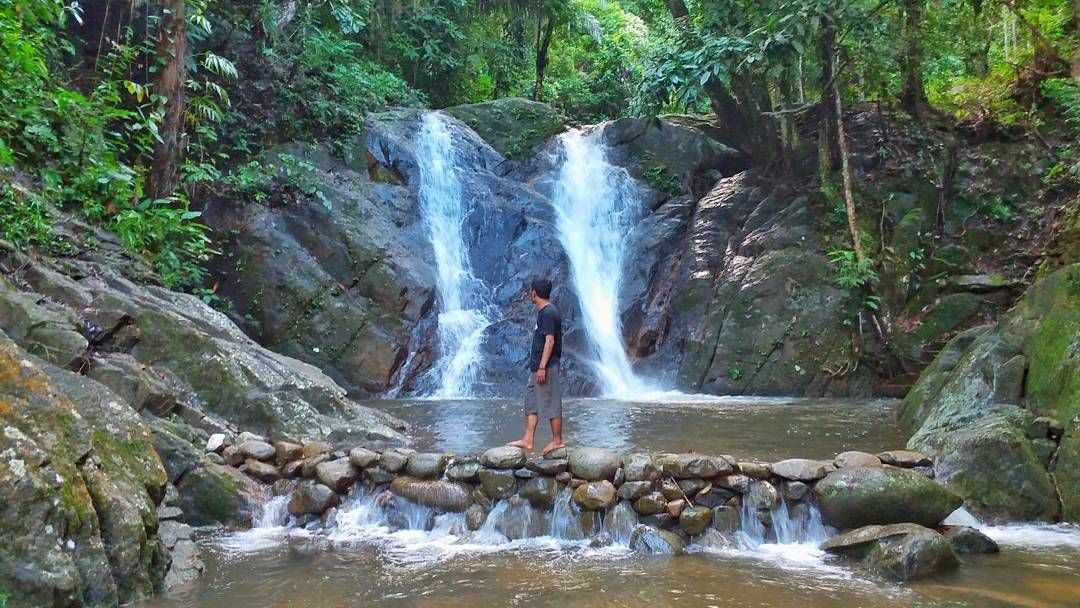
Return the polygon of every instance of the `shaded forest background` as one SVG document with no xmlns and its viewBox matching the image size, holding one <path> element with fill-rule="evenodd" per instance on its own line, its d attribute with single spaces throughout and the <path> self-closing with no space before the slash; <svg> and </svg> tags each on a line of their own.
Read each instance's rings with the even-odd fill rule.
<svg viewBox="0 0 1080 608">
<path fill-rule="evenodd" d="M 271 165 L 262 152 L 283 141 L 327 141 L 339 151 L 363 130 L 365 113 L 391 106 L 442 107 L 521 95 L 550 103 L 575 124 L 626 116 L 692 112 L 714 115 L 719 137 L 780 174 L 807 174 L 844 209 L 847 244 L 833 255 L 841 283 L 869 286 L 880 270 L 859 223 L 858 171 L 852 171 L 843 117 L 848 109 L 868 106 L 957 136 L 935 155 L 944 183 L 962 138 L 1036 141 L 1059 159 L 1042 177 L 1048 189 L 1074 193 L 1080 177 L 1080 0 L 239 0 L 0 0 L 0 194 L 0 239 L 61 254 L 67 243 L 52 227 L 58 210 L 118 233 L 127 249 L 147 255 L 166 284 L 214 298 L 204 265 L 215 253 L 212 235 L 199 221 L 200 200 L 209 192 L 233 191 L 251 201 L 271 197 L 319 203 L 320 192 L 305 180 L 305 161 L 290 157 Z M 980 211 L 1006 223 L 1015 212 L 1000 196 Z M 1065 209 L 1075 215 L 1075 199 Z"/>
</svg>

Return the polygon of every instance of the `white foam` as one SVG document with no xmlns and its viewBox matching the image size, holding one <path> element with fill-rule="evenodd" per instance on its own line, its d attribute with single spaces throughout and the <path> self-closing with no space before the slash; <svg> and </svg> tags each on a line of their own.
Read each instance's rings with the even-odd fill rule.
<svg viewBox="0 0 1080 608">
<path fill-rule="evenodd" d="M 1001 545 L 1019 548 L 1070 548 L 1080 550 L 1080 526 L 1073 524 L 1021 523 L 998 525 L 986 525 L 962 506 L 943 521 L 944 525 L 961 525 L 976 528 Z"/>
</svg>

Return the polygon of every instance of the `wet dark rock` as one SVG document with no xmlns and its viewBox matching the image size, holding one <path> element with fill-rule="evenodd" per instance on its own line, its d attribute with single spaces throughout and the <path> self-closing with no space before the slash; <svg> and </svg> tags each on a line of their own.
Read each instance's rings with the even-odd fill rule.
<svg viewBox="0 0 1080 608">
<path fill-rule="evenodd" d="M 526 462 L 526 454 L 524 450 L 520 448 L 508 446 L 503 446 L 490 449 L 484 452 L 481 458 L 481 463 L 488 468 L 497 469 L 515 469 L 524 466 Z"/>
<path fill-rule="evenodd" d="M 231 527 L 249 525 L 260 510 L 262 491 L 257 482 L 231 467 L 203 461 L 200 465 L 183 476 L 177 483 L 181 507 L 184 513 L 184 521 L 195 526 L 218 525 Z"/>
<path fill-rule="evenodd" d="M 910 522 L 929 527 L 936 526 L 964 502 L 961 498 L 943 486 L 909 470 L 889 467 L 853 467 L 836 470 L 815 485 L 815 490 L 824 521 L 828 524 L 839 529 L 855 528 L 871 525 L 897 524 Z"/>
<path fill-rule="evenodd" d="M 679 516 L 679 525 L 681 529 L 691 536 L 695 536 L 701 533 L 708 528 L 712 521 L 712 510 L 708 508 L 691 506 L 683 509 Z"/>
<path fill-rule="evenodd" d="M 725 534 L 732 534 L 736 532 L 740 529 L 740 521 L 741 521 L 739 509 L 728 506 L 720 506 L 713 509 L 712 518 L 712 526 L 719 532 Z"/>
<path fill-rule="evenodd" d="M 514 474 L 516 478 L 523 479 L 531 479 L 537 477 L 538 474 L 530 469 L 526 468 L 515 469 Z"/>
<path fill-rule="evenodd" d="M 525 466 L 529 469 L 539 474 L 549 476 L 554 476 L 568 470 L 568 461 L 564 459 L 541 458 L 533 457 L 528 459 Z"/>
<path fill-rule="evenodd" d="M 395 478 L 395 474 L 388 471 L 378 466 L 377 466 L 364 469 L 364 476 L 371 484 L 380 485 L 390 483 Z"/>
<path fill-rule="evenodd" d="M 667 460 L 663 464 L 663 470 L 677 479 L 703 478 L 711 478 L 721 474 L 726 474 L 733 471 L 733 463 L 723 456 L 708 456 L 697 454 L 681 454 Z"/>
<path fill-rule="evenodd" d="M 754 479 L 746 474 L 731 474 L 717 477 L 714 481 L 714 484 L 719 487 L 740 494 L 747 494 Z"/>
<path fill-rule="evenodd" d="M 405 469 L 406 474 L 414 477 L 431 479 L 441 477 L 450 458 L 449 455 L 436 453 L 418 453 L 410 456 Z"/>
<path fill-rule="evenodd" d="M 895 524 L 883 526 L 868 526 L 839 535 L 822 544 L 822 548 L 827 551 L 863 560 L 871 571 L 894 580 L 901 581 L 923 578 L 956 569 L 960 564 L 948 540 L 933 530 L 914 524 Z"/>
<path fill-rule="evenodd" d="M 310 480 L 306 480 L 299 483 L 293 493 L 288 506 L 289 513 L 295 516 L 307 514 L 319 516 L 329 508 L 339 506 L 339 496 L 334 490 L 320 483 Z"/>
<path fill-rule="evenodd" d="M 471 489 L 463 484 L 441 480 L 424 480 L 407 477 L 399 477 L 389 484 L 391 492 L 418 504 L 446 511 L 462 512 L 469 508 L 473 503 L 471 496 Z"/>
<path fill-rule="evenodd" d="M 643 496 L 651 491 L 653 483 L 649 481 L 628 481 L 619 487 L 618 492 L 619 496 L 626 500 L 633 501 Z"/>
<path fill-rule="evenodd" d="M 321 455 L 328 454 L 333 451 L 333 446 L 324 441 L 312 441 L 304 444 L 302 455 L 303 459 L 309 459 Z"/>
<path fill-rule="evenodd" d="M 324 453 L 306 458 L 301 461 L 300 474 L 306 478 L 314 478 L 317 474 L 317 467 L 321 464 L 329 461 L 331 457 L 329 454 Z"/>
<path fill-rule="evenodd" d="M 685 550 L 685 542 L 678 535 L 671 532 L 644 525 L 639 525 L 634 529 L 630 541 L 630 550 L 646 555 L 681 555 Z"/>
<path fill-rule="evenodd" d="M 517 486 L 517 480 L 511 470 L 505 469 L 494 469 L 487 468 L 479 470 L 479 478 L 485 494 L 489 497 L 496 500 L 510 497 L 515 493 Z"/>
<path fill-rule="evenodd" d="M 606 509 L 614 505 L 618 497 L 614 486 L 610 481 L 605 480 L 601 481 L 593 481 L 583 485 L 574 490 L 573 495 L 574 502 L 580 507 L 585 510 L 592 511 Z"/>
<path fill-rule="evenodd" d="M 907 450 L 891 450 L 882 452 L 877 455 L 881 462 L 885 464 L 905 468 L 913 468 L 919 466 L 929 466 L 933 464 L 932 460 L 927 456 L 919 452 Z"/>
<path fill-rule="evenodd" d="M 786 501 L 798 501 L 805 497 L 810 488 L 805 483 L 798 481 L 790 481 L 782 484 L 781 489 L 782 498 Z"/>
<path fill-rule="evenodd" d="M 683 498 L 684 494 L 677 482 L 671 479 L 665 479 L 660 482 L 660 491 L 668 501 Z"/>
<path fill-rule="evenodd" d="M 738 495 L 730 490 L 718 487 L 713 487 L 705 491 L 700 492 L 692 497 L 696 505 L 707 507 L 717 507 L 728 503 L 734 497 Z"/>
<path fill-rule="evenodd" d="M 588 481 L 612 480 L 616 472 L 621 466 L 622 458 L 614 452 L 604 449 L 585 447 L 574 447 L 569 449 L 568 463 L 570 472 L 575 476 Z"/>
<path fill-rule="evenodd" d="M 751 484 L 750 490 L 745 497 L 747 504 L 753 508 L 758 509 L 770 509 L 778 505 L 780 501 L 780 496 L 775 486 L 768 482 L 763 480 L 759 480 Z"/>
<path fill-rule="evenodd" d="M 533 507 L 543 510 L 549 510 L 554 507 L 560 488 L 560 484 L 550 477 L 536 477 L 529 480 L 524 484 L 519 492 L 520 496 L 528 501 Z"/>
<path fill-rule="evenodd" d="M 711 484 L 702 479 L 682 479 L 678 481 L 678 485 L 682 492 L 688 496 L 692 496 L 705 489 Z"/>
<path fill-rule="evenodd" d="M 966 526 L 950 526 L 944 531 L 944 536 L 951 544 L 953 549 L 958 555 L 975 554 L 987 554 L 998 553 L 1000 549 L 997 543 L 985 534 L 974 528 Z"/>
<path fill-rule="evenodd" d="M 340 493 L 347 492 L 359 477 L 359 470 L 355 467 L 346 459 L 340 459 L 321 463 L 316 466 L 316 476 L 321 483 Z"/>
<path fill-rule="evenodd" d="M 476 479 L 482 467 L 478 461 L 474 460 L 454 460 L 447 468 L 445 473 L 449 479 L 457 481 L 470 481 Z"/>
<path fill-rule="evenodd" d="M 767 479 L 773 476 L 771 465 L 766 463 L 742 461 L 737 463 L 736 469 L 740 473 L 754 479 Z"/>
<path fill-rule="evenodd" d="M 280 466 L 290 462 L 302 459 L 303 455 L 303 445 L 295 442 L 281 440 L 277 440 L 271 443 L 274 446 L 276 463 Z"/>
<path fill-rule="evenodd" d="M 651 482 L 660 478 L 660 471 L 653 460 L 652 455 L 639 453 L 629 456 L 624 462 L 625 482 L 639 482 L 644 481 Z"/>
<path fill-rule="evenodd" d="M 267 462 L 263 462 L 250 458 L 244 462 L 247 468 L 245 472 L 250 476 L 265 483 L 272 483 L 281 478 L 281 473 L 277 467 Z"/>
<path fill-rule="evenodd" d="M 473 504 L 467 508 L 465 513 L 467 530 L 476 531 L 482 528 L 487 518 L 488 512 L 481 504 Z"/>
<path fill-rule="evenodd" d="M 414 450 L 403 448 L 392 448 L 384 451 L 381 455 L 379 462 L 381 467 L 386 470 L 392 472 L 398 472 L 404 469 L 410 456 L 416 452 Z"/>
</svg>

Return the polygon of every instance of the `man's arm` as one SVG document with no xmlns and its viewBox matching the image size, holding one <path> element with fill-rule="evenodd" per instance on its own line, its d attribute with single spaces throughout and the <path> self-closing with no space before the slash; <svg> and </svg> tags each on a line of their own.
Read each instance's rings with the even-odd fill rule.
<svg viewBox="0 0 1080 608">
<path fill-rule="evenodd" d="M 546 381 L 546 368 L 554 349 L 555 339 L 555 335 L 547 334 L 545 338 L 544 348 L 537 373 L 536 380 L 538 384 L 544 384 Z"/>
</svg>

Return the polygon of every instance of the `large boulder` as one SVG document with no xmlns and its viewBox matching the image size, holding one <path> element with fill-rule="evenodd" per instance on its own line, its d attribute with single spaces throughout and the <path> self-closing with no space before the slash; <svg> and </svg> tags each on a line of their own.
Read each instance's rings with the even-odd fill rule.
<svg viewBox="0 0 1080 608">
<path fill-rule="evenodd" d="M 232 467 L 202 460 L 197 467 L 188 472 L 177 482 L 185 522 L 195 526 L 216 526 L 237 527 L 250 525 L 259 512 L 263 492 L 256 482 Z"/>
<path fill-rule="evenodd" d="M 464 484 L 441 480 L 425 480 L 408 477 L 397 477 L 390 485 L 390 491 L 415 503 L 444 511 L 461 512 L 466 511 L 473 503 L 470 488 Z"/>
<path fill-rule="evenodd" d="M 320 483 L 311 480 L 307 480 L 299 483 L 293 492 L 288 505 L 288 511 L 293 515 L 321 515 L 327 510 L 338 505 L 340 500 L 338 494 L 332 489 Z"/>
<path fill-rule="evenodd" d="M 495 469 L 515 469 L 524 466 L 526 462 L 526 454 L 524 450 L 520 448 L 509 446 L 502 446 L 489 449 L 482 454 L 480 461 L 484 466 Z"/>
<path fill-rule="evenodd" d="M 596 481 L 587 483 L 576 488 L 573 493 L 573 499 L 576 504 L 583 509 L 589 511 L 602 510 L 613 506 L 618 498 L 614 485 L 610 481 L 605 480 L 601 481 Z"/>
<path fill-rule="evenodd" d="M 337 492 L 342 493 L 347 492 L 357 480 L 359 476 L 359 470 L 346 458 L 321 463 L 316 466 L 316 476 L 321 483 Z"/>
<path fill-rule="evenodd" d="M 832 538 L 822 544 L 822 549 L 848 557 L 863 560 L 870 570 L 893 580 L 902 581 L 925 577 L 953 570 L 960 565 L 949 541 L 933 530 L 914 524 L 894 524 L 883 526 L 869 526 L 856 529 Z"/>
<path fill-rule="evenodd" d="M 985 520 L 1080 520 L 1080 475 L 1077 466 L 1075 437 L 1061 437 L 1053 479 L 1048 471 L 1046 454 L 1053 451 L 1054 439 L 1032 433 L 1038 414 L 1071 421 L 1080 411 L 1080 362 L 1070 341 L 1080 333 L 1080 293 L 1073 287 L 1080 279 L 1080 264 L 1058 269 L 1030 287 L 1016 306 L 993 325 L 983 326 L 957 334 L 925 370 L 898 410 L 902 420 L 916 428 L 907 446 L 934 458 L 936 478 L 964 497 L 967 508 Z"/>
<path fill-rule="evenodd" d="M 480 103 L 450 107 L 446 111 L 469 126 L 499 153 L 507 157 L 519 157 L 531 151 L 534 146 L 566 129 L 566 118 L 562 116 L 550 105 L 522 98 L 504 98 Z"/>
<path fill-rule="evenodd" d="M 622 460 L 618 454 L 609 450 L 587 447 L 574 447 L 569 450 L 568 460 L 570 472 L 577 477 L 589 481 L 612 480 L 616 472 L 621 466 Z"/>
<path fill-rule="evenodd" d="M 964 502 L 961 498 L 943 486 L 915 472 L 904 469 L 875 467 L 850 467 L 834 471 L 818 482 L 814 488 L 824 521 L 831 526 L 842 529 L 855 528 L 876 524 L 882 525 L 910 522 L 929 527 L 937 526 Z"/>
<path fill-rule="evenodd" d="M 539 476 L 531 479 L 526 482 L 519 492 L 520 496 L 528 500 L 533 507 L 543 510 L 550 510 L 554 507 L 561 485 L 552 478 Z"/>
</svg>

